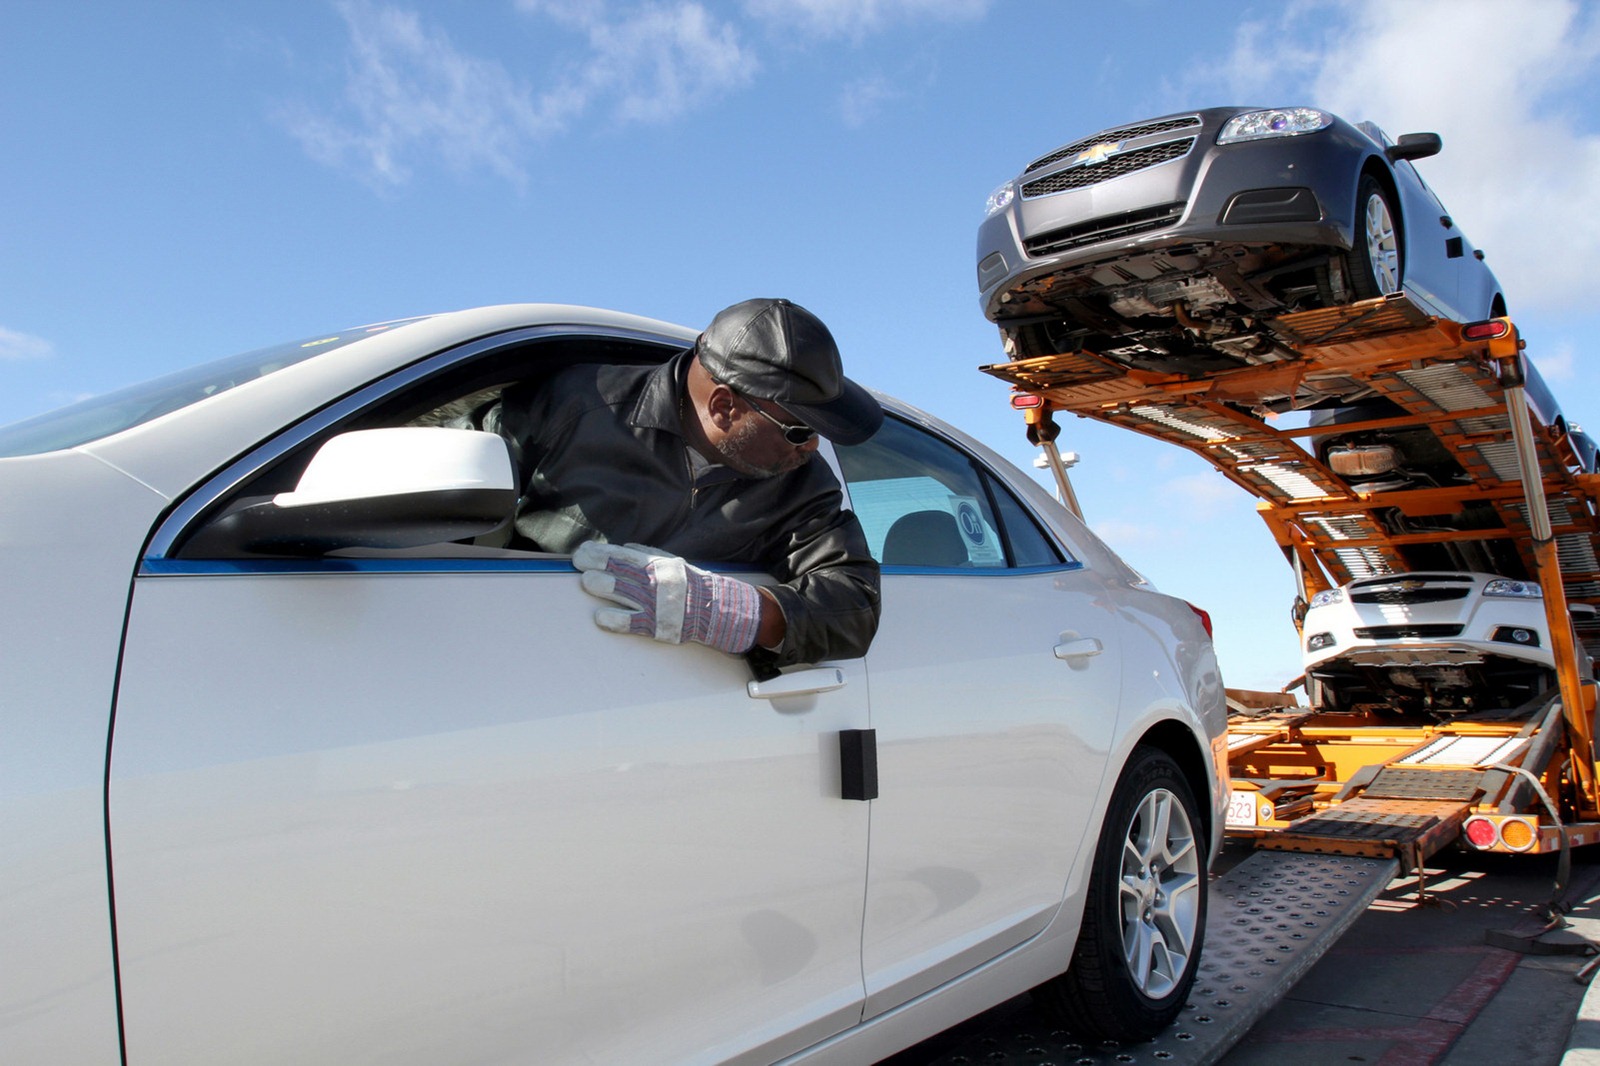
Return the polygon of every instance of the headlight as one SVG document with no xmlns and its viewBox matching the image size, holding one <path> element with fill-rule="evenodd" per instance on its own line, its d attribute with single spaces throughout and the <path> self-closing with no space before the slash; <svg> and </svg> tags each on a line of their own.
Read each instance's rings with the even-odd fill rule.
<svg viewBox="0 0 1600 1066">
<path fill-rule="evenodd" d="M 1508 579 L 1494 579 L 1485 585 L 1483 595 L 1487 597 L 1501 597 L 1535 599 L 1543 597 L 1541 587 L 1538 583 Z"/>
<path fill-rule="evenodd" d="M 1218 145 L 1258 139 L 1296 135 L 1315 132 L 1325 128 L 1331 124 L 1333 116 L 1318 109 L 1299 107 L 1250 112 L 1236 116 L 1226 123 L 1217 138 Z"/>
<path fill-rule="evenodd" d="M 1308 638 L 1306 645 L 1308 652 L 1316 652 L 1336 645 L 1336 638 L 1330 633 L 1319 633 Z"/>
<path fill-rule="evenodd" d="M 989 217 L 1006 209 L 1014 199 L 1015 189 L 1013 182 L 1007 182 L 994 190 L 987 198 L 985 217 Z"/>
<path fill-rule="evenodd" d="M 1344 602 L 1346 597 L 1343 589 L 1331 589 L 1315 593 L 1310 602 L 1310 608 L 1316 608 Z"/>
</svg>

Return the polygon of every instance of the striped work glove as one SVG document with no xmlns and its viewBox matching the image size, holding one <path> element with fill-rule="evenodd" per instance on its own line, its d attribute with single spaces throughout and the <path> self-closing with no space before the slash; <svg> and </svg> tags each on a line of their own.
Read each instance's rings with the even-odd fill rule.
<svg viewBox="0 0 1600 1066">
<path fill-rule="evenodd" d="M 597 625 L 612 632 L 644 635 L 666 643 L 698 642 L 731 654 L 745 653 L 754 645 L 759 628 L 761 599 L 756 587 L 746 582 L 701 570 L 676 557 L 642 545 L 615 545 L 590 540 L 579 546 L 572 559 L 580 572 L 584 591 L 621 606 L 597 608 L 594 617 Z"/>
</svg>

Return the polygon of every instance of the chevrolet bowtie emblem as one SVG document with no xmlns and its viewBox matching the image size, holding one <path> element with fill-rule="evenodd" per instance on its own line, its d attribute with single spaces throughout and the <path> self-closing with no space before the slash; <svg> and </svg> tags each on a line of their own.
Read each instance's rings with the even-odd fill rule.
<svg viewBox="0 0 1600 1066">
<path fill-rule="evenodd" d="M 1119 141 L 1102 142 L 1080 152 L 1073 158 L 1072 165 L 1095 164 L 1103 162 L 1121 148 L 1123 142 Z"/>
</svg>

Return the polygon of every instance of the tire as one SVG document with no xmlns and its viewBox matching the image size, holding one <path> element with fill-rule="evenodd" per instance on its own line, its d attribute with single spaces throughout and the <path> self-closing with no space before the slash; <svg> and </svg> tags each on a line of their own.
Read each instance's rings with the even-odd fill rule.
<svg viewBox="0 0 1600 1066">
<path fill-rule="evenodd" d="M 1372 174 L 1364 174 L 1359 181 L 1356 200 L 1354 246 L 1345 257 L 1345 276 L 1354 301 L 1401 292 L 1403 281 L 1403 239 L 1396 225 L 1396 213 L 1388 195 Z"/>
<path fill-rule="evenodd" d="M 1136 747 L 1116 786 L 1099 838 L 1078 939 L 1068 971 L 1035 990 L 1036 1001 L 1057 1020 L 1085 1038 L 1123 1042 L 1151 1039 L 1168 1026 L 1183 1008 L 1198 969 L 1208 901 L 1206 843 L 1202 819 L 1188 783 L 1172 757 L 1154 747 Z"/>
<path fill-rule="evenodd" d="M 1306 683 L 1308 702 L 1313 709 L 1326 712 L 1337 712 L 1343 710 L 1343 702 L 1337 689 L 1318 679 L 1308 677 Z"/>
</svg>

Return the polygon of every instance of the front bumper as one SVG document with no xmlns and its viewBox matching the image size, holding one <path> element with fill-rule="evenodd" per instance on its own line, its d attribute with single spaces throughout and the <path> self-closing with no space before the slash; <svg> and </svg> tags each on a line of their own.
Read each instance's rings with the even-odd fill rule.
<svg viewBox="0 0 1600 1066">
<path fill-rule="evenodd" d="M 1353 243 L 1356 187 L 1362 167 L 1375 150 L 1371 141 L 1339 120 L 1319 133 L 1217 146 L 1215 136 L 1234 109 L 1200 112 L 1201 126 L 1137 139 L 1123 154 L 1136 155 L 1146 141 L 1179 136 L 1194 142 L 1182 154 L 1135 169 L 1094 173 L 1092 167 L 1113 165 L 1118 156 L 1100 164 L 1062 160 L 1017 178 L 1012 203 L 980 224 L 977 255 L 981 307 L 993 321 L 1006 317 L 1011 290 L 1049 274 L 1077 277 L 1136 254 L 1181 245 L 1284 245 L 1349 249 Z M 1105 279 L 1105 284 L 1124 284 L 1137 279 L 1124 276 Z"/>
</svg>

